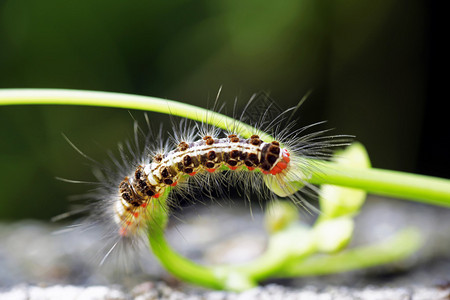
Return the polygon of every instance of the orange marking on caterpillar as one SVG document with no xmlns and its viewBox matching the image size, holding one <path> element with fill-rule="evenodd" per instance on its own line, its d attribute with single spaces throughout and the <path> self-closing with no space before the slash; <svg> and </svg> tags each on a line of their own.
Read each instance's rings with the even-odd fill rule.
<svg viewBox="0 0 450 300">
<path fill-rule="evenodd" d="M 282 169 L 277 166 L 274 166 L 270 172 L 270 174 L 274 175 L 278 174 L 282 172 Z"/>
<path fill-rule="evenodd" d="M 123 237 L 127 236 L 127 228 L 121 227 L 119 230 L 119 235 Z"/>
<path fill-rule="evenodd" d="M 285 161 L 281 161 L 275 166 L 277 167 L 281 169 L 282 169 L 282 170 L 287 168 L 287 163 Z"/>
</svg>

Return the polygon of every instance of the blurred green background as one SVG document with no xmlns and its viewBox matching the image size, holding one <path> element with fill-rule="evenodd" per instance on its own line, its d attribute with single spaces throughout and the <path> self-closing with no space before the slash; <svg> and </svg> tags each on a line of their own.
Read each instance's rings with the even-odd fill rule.
<svg viewBox="0 0 450 300">
<path fill-rule="evenodd" d="M 436 114 L 442 111 L 435 100 L 431 66 L 436 62 L 433 53 L 433 8 L 427 1 L 311 1 L 297 0 L 275 1 L 150 1 L 84 0 L 72 1 L 50 0 L 2 0 L 0 6 L 0 88 L 63 88 L 111 91 L 147 95 L 186 102 L 205 107 L 214 100 L 219 87 L 223 86 L 221 100 L 230 103 L 237 97 L 242 107 L 254 92 L 268 91 L 283 109 L 294 105 L 310 90 L 314 91 L 301 110 L 299 123 L 303 125 L 328 119 L 328 127 L 338 128 L 335 133 L 352 134 L 367 147 L 374 166 L 447 177 L 449 164 L 443 140 L 447 131 L 444 127 L 438 127 Z M 118 109 L 44 106 L 0 107 L 0 219 L 35 218 L 47 219 L 67 210 L 69 206 L 68 196 L 85 193 L 88 187 L 56 181 L 55 176 L 83 180 L 93 180 L 89 163 L 71 148 L 60 133 L 66 134 L 79 148 L 98 161 L 107 160 L 106 151 L 132 135 L 132 119 L 127 111 Z M 157 124 L 168 118 L 157 114 L 151 114 L 152 123 Z"/>
</svg>

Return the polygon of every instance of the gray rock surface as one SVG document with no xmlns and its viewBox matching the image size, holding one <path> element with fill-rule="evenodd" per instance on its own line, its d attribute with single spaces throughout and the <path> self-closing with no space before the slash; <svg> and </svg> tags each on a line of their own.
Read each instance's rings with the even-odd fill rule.
<svg viewBox="0 0 450 300">
<path fill-rule="evenodd" d="M 254 288 L 244 292 L 238 293 L 219 291 L 186 290 L 170 287 L 166 284 L 161 282 L 144 282 L 125 294 L 119 287 L 95 286 L 85 287 L 73 286 L 58 286 L 44 287 L 20 285 L 16 286 L 5 292 L 0 292 L 1 300 L 26 300 L 30 299 L 55 300 L 63 299 L 68 300 L 126 300 L 130 299 L 141 300 L 153 300 L 160 299 L 181 300 L 185 299 L 196 300 L 229 300 L 274 299 L 287 300 L 291 299 L 324 300 L 352 300 L 356 299 L 379 300 L 405 300 L 409 299 L 420 300 L 441 300 L 449 299 L 450 295 L 448 290 L 430 287 L 417 287 L 411 288 L 375 287 L 371 286 L 361 289 L 331 286 L 325 289 L 321 290 L 313 286 L 306 286 L 300 289 L 295 289 L 273 284 L 262 287 Z"/>
</svg>

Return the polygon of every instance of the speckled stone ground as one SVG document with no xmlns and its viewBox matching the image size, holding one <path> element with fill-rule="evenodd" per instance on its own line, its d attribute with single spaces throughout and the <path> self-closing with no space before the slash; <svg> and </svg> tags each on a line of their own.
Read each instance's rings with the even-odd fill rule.
<svg viewBox="0 0 450 300">
<path fill-rule="evenodd" d="M 137 286 L 127 293 L 117 287 L 95 286 L 88 287 L 66 286 L 39 287 L 33 286 L 17 286 L 6 292 L 0 294 L 1 299 L 50 299 L 54 300 L 61 299 L 73 300 L 78 299 L 92 299 L 125 300 L 129 299 L 144 300 L 166 299 L 179 300 L 185 299 L 196 300 L 208 299 L 213 300 L 275 299 L 291 300 L 298 299 L 324 300 L 339 299 L 402 300 L 412 299 L 421 300 L 448 299 L 450 293 L 446 290 L 427 287 L 403 288 L 398 287 L 396 288 L 387 287 L 379 288 L 371 286 L 365 288 L 359 289 L 332 286 L 322 290 L 312 286 L 306 286 L 300 289 L 295 289 L 273 284 L 262 287 L 258 287 L 241 293 L 237 293 L 218 291 L 185 291 L 167 286 L 165 283 L 160 283 L 147 282 Z"/>
<path fill-rule="evenodd" d="M 119 263 L 108 263 L 99 267 L 99 259 L 104 253 L 99 237 L 99 231 L 66 231 L 54 233 L 62 229 L 62 224 L 51 224 L 34 221 L 26 221 L 10 224 L 0 224 L 0 299 L 184 299 L 450 299 L 450 210 L 397 200 L 371 197 L 357 218 L 356 229 L 353 245 L 365 244 L 382 239 L 402 228 L 413 226 L 419 228 L 426 239 L 425 246 L 411 258 L 392 265 L 373 268 L 366 270 L 326 276 L 279 280 L 267 282 L 260 287 L 241 293 L 203 290 L 181 283 L 165 272 L 145 249 L 119 258 Z M 264 250 L 266 238 L 262 225 L 262 213 L 258 207 L 253 208 L 251 217 L 249 207 L 227 204 L 220 206 L 209 206 L 197 205 L 180 213 L 180 221 L 176 218 L 166 234 L 172 245 L 183 254 L 203 263 L 223 263 L 244 261 L 256 256 Z M 124 262 L 128 269 L 124 271 L 122 262 Z"/>
</svg>

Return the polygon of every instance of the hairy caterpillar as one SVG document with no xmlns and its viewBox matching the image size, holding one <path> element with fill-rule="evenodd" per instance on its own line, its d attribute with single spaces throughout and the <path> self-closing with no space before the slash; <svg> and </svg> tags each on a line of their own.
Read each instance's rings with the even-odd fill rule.
<svg viewBox="0 0 450 300">
<path fill-rule="evenodd" d="M 258 135 L 253 135 L 247 139 L 240 138 L 235 134 L 231 134 L 224 138 L 215 138 L 208 135 L 199 140 L 192 142 L 181 141 L 175 149 L 166 154 L 160 152 L 154 156 L 151 163 L 146 165 L 139 165 L 132 176 L 126 176 L 119 186 L 120 197 L 115 204 L 116 221 L 121 225 L 119 232 L 122 235 L 127 235 L 136 231 L 144 221 L 141 211 L 146 209 L 153 199 L 158 198 L 168 186 L 177 186 L 179 181 L 187 180 L 186 175 L 193 176 L 200 172 L 206 172 L 213 173 L 222 166 L 234 171 L 245 167 L 248 171 L 260 170 L 266 176 L 280 176 L 279 185 L 283 182 L 282 178 L 290 171 L 290 152 L 285 148 L 281 148 L 278 140 L 268 143 L 261 140 Z M 289 188 L 281 187 L 287 193 Z"/>
<path fill-rule="evenodd" d="M 323 123 L 321 122 L 297 129 L 292 117 L 298 107 L 284 111 L 277 110 L 276 105 L 264 94 L 258 94 L 252 98 L 239 119 L 256 127 L 250 136 L 242 136 L 239 124 L 228 124 L 227 129 L 223 130 L 205 122 L 191 126 L 184 118 L 175 129 L 170 140 L 164 140 L 162 129 L 156 135 L 149 127 L 149 133 L 144 132 L 136 123 L 134 145 L 127 143 L 125 148 L 120 146 L 120 159 L 113 158 L 114 167 L 103 167 L 103 172 L 98 174 L 100 184 L 93 197 L 98 200 L 93 209 L 94 213 L 91 219 L 105 220 L 113 225 L 106 238 L 113 237 L 117 240 L 135 241 L 152 221 L 152 208 L 160 203 L 158 199 L 162 194 L 171 190 L 190 197 L 193 189 L 198 189 L 207 195 L 209 190 L 223 183 L 241 186 L 248 197 L 250 190 L 263 197 L 288 197 L 297 204 L 304 206 L 309 204 L 303 200 L 303 194 L 316 190 L 306 180 L 312 169 L 321 167 L 309 160 L 313 158 L 328 158 L 334 147 L 348 144 L 348 136 L 337 135 L 327 136 L 328 129 L 307 133 L 312 128 Z M 263 115 L 255 122 L 247 118 L 245 114 L 254 116 L 257 109 Z M 139 136 L 144 136 L 144 148 L 139 140 Z M 115 248 L 119 242 L 115 242 L 106 256 Z M 176 205 L 173 199 L 169 199 L 168 205 Z M 150 122 L 146 116 L 147 123 L 150 128 Z M 261 103 L 261 99 L 267 103 Z"/>
</svg>

